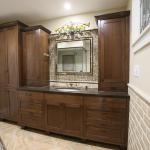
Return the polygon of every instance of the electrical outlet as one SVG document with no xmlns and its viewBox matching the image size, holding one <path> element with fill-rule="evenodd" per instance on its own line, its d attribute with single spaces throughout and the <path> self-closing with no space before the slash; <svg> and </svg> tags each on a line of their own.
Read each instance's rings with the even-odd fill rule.
<svg viewBox="0 0 150 150">
<path fill-rule="evenodd" d="M 140 69 L 139 65 L 135 65 L 134 68 L 134 76 L 138 78 L 140 77 Z"/>
</svg>

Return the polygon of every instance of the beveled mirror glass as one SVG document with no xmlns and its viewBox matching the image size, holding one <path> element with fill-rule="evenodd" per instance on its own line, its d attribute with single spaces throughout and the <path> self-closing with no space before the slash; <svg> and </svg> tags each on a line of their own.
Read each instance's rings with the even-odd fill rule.
<svg viewBox="0 0 150 150">
<path fill-rule="evenodd" d="M 85 39 L 77 40 L 72 40 L 58 41 L 57 44 L 57 59 L 56 70 L 57 74 L 72 74 L 79 73 L 77 74 L 86 73 L 92 73 L 92 53 L 93 41 L 92 38 L 83 38 Z"/>
</svg>

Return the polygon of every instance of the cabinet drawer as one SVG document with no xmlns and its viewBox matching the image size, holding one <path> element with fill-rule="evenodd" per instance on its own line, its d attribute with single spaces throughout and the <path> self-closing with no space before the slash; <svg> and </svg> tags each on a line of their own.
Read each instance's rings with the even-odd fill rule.
<svg viewBox="0 0 150 150">
<path fill-rule="evenodd" d="M 84 100 L 86 109 L 99 110 L 104 111 L 119 112 L 125 111 L 126 107 L 126 99 L 118 98 L 108 98 L 110 97 L 104 98 L 98 97 L 94 97 L 90 96 L 92 97 L 84 97 Z"/>
<path fill-rule="evenodd" d="M 44 127 L 44 121 L 43 117 L 38 115 L 38 114 L 26 112 L 21 112 L 20 115 L 20 123 L 23 125 L 31 127 L 39 128 L 43 129 L 41 128 Z"/>
<path fill-rule="evenodd" d="M 43 110 L 44 105 L 39 103 L 33 103 L 29 101 L 25 100 L 21 100 L 21 102 L 20 107 L 24 109 L 28 109 L 26 108 L 30 109 L 39 110 Z"/>
<path fill-rule="evenodd" d="M 46 103 L 51 105 L 51 104 L 55 105 L 54 104 L 56 105 L 65 104 L 65 106 L 76 107 L 81 107 L 79 106 L 83 105 L 83 101 L 81 100 L 83 100 L 82 96 L 72 95 L 68 95 L 62 94 L 64 95 L 60 94 L 45 94 Z"/>
<path fill-rule="evenodd" d="M 121 140 L 121 135 L 120 130 L 113 130 L 105 128 L 100 127 L 102 128 L 100 128 L 92 126 L 87 126 L 86 129 L 87 130 L 86 134 L 87 138 L 97 141 L 110 143 L 113 144 L 120 144 L 122 139 Z"/>
<path fill-rule="evenodd" d="M 107 131 L 112 130 L 116 130 L 121 133 L 123 129 L 124 125 L 124 116 L 122 112 L 109 112 L 105 111 L 93 110 L 86 110 L 85 115 L 85 126 L 91 126 L 95 128 L 103 128 L 109 130 Z M 88 131 L 89 130 L 85 131 L 88 132 Z"/>
<path fill-rule="evenodd" d="M 32 114 L 30 113 L 35 114 L 37 114 L 34 116 L 40 116 L 44 115 L 44 109 L 40 109 L 42 110 L 38 109 L 26 108 L 21 108 L 20 111 L 21 113 L 24 112 Z"/>
<path fill-rule="evenodd" d="M 28 92 L 19 92 L 19 96 L 22 101 L 24 100 L 30 103 L 41 103 L 39 104 L 43 103 L 44 99 L 44 97 L 43 93 Z"/>
<path fill-rule="evenodd" d="M 122 117 L 124 113 L 113 112 L 109 112 L 94 110 L 86 110 L 86 118 L 89 119 L 96 120 L 107 121 L 105 120 L 109 121 L 107 120 L 112 121 L 120 121 L 124 119 Z"/>
<path fill-rule="evenodd" d="M 98 120 L 100 121 L 92 120 L 88 120 L 86 124 L 86 126 L 92 126 L 98 128 L 104 128 L 110 130 L 108 129 L 115 130 L 120 130 L 121 132 L 120 128 L 121 130 L 122 124 L 123 123 L 117 122 L 103 121 Z"/>
</svg>

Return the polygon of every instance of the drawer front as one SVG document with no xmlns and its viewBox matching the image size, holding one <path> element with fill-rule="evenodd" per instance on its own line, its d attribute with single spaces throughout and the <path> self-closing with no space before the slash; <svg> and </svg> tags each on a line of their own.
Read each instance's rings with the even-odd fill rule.
<svg viewBox="0 0 150 150">
<path fill-rule="evenodd" d="M 44 113 L 44 105 L 38 104 L 34 104 L 28 103 L 24 101 L 20 103 L 20 111 L 23 112 L 27 112 L 37 114 L 42 116 Z"/>
<path fill-rule="evenodd" d="M 27 126 L 35 128 L 44 129 L 44 118 L 41 116 L 37 114 L 33 113 L 26 112 L 22 112 L 21 111 L 20 116 L 21 125 Z"/>
<path fill-rule="evenodd" d="M 122 120 L 121 121 L 125 118 L 123 118 L 124 113 L 122 112 L 123 113 L 113 112 L 108 112 L 96 110 L 86 110 L 86 118 L 89 119 L 95 120 L 108 121 L 108 120 L 112 122 L 112 121 L 116 121 L 115 122 Z"/>
<path fill-rule="evenodd" d="M 87 126 L 86 129 L 87 129 L 86 136 L 88 139 L 94 140 L 100 142 L 115 144 L 121 145 L 120 144 L 122 141 L 121 134 L 120 130 L 113 130 L 105 128 L 99 128 L 92 126 Z"/>
<path fill-rule="evenodd" d="M 58 94 L 45 94 L 46 103 L 49 104 L 54 104 L 58 105 L 61 104 L 65 104 L 67 106 L 78 107 L 82 105 L 83 105 L 83 100 L 82 96 L 72 95 Z"/>
<path fill-rule="evenodd" d="M 104 127 L 110 129 L 116 129 L 120 130 L 124 122 L 123 117 L 122 118 L 123 114 L 121 113 L 109 112 L 105 112 L 94 110 L 95 111 L 87 110 L 86 113 L 86 125 L 89 125 L 97 127 Z"/>
<path fill-rule="evenodd" d="M 20 93 L 19 91 L 19 96 L 21 100 L 24 100 L 30 103 L 40 103 L 40 104 L 44 102 L 44 94 L 42 93 L 31 92 L 27 92 L 21 91 Z"/>
<path fill-rule="evenodd" d="M 108 98 L 94 97 L 90 96 L 88 97 L 84 97 L 85 105 L 85 106 L 87 109 L 91 109 L 105 111 L 118 112 L 122 112 L 126 110 L 126 99 L 118 98 L 112 98 L 106 97 Z"/>
</svg>

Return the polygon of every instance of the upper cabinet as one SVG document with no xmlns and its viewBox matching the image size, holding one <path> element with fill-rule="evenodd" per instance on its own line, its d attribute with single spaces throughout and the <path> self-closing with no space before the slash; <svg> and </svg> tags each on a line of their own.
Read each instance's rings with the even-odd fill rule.
<svg viewBox="0 0 150 150">
<path fill-rule="evenodd" d="M 7 28 L 6 32 L 5 33 L 6 43 L 5 43 L 7 47 L 7 51 L 8 55 L 7 59 L 9 78 L 8 83 L 10 87 L 17 87 L 18 85 L 18 64 L 17 66 L 18 62 L 17 63 L 18 59 L 18 50 L 17 52 L 19 42 L 18 39 L 19 34 L 17 33 L 19 33 L 18 28 L 17 26 L 13 26 L 15 27 L 11 27 Z"/>
<path fill-rule="evenodd" d="M 32 27 L 29 27 L 24 29 L 22 35 L 23 33 L 23 46 L 22 67 L 23 65 L 22 70 L 22 84 L 28 86 L 45 86 L 49 84 L 49 43 L 49 37 L 50 31 L 45 28 L 41 26 L 36 26 Z"/>
<path fill-rule="evenodd" d="M 127 91 L 127 87 L 129 72 L 129 21 L 129 12 L 127 11 L 123 11 L 125 12 L 122 12 L 110 14 L 99 16 L 96 17 L 98 25 L 99 33 L 99 90 L 106 91 Z"/>
<path fill-rule="evenodd" d="M 8 73 L 7 60 L 7 52 L 5 42 L 5 30 L 4 29 L 0 29 L 0 69 L 1 67 L 0 74 L 0 86 L 5 85 L 8 83 L 8 76 L 6 74 Z"/>
<path fill-rule="evenodd" d="M 0 86 L 6 86 L 12 88 L 17 88 L 19 85 L 19 70 L 18 66 L 19 60 L 18 62 L 20 50 L 20 38 L 19 40 L 20 34 L 20 29 L 26 26 L 23 23 L 16 21 L 14 22 L 3 24 L 0 25 L 0 69 L 1 67 L 0 74 Z"/>
</svg>

